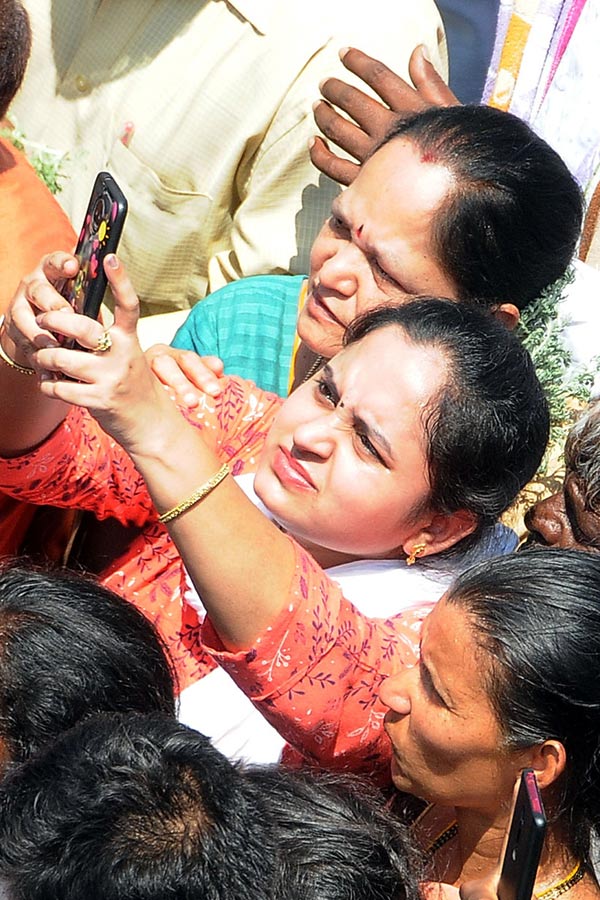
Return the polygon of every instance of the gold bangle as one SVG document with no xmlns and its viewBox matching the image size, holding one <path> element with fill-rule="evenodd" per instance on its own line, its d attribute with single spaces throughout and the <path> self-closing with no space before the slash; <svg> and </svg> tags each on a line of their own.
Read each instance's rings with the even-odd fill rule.
<svg viewBox="0 0 600 900">
<path fill-rule="evenodd" d="M 193 492 L 190 496 L 168 511 L 158 516 L 158 521 L 163 524 L 169 522 L 178 517 L 205 498 L 221 483 L 230 472 L 229 466 L 225 462 L 215 475 L 214 475 Z"/>
<path fill-rule="evenodd" d="M 2 346 L 1 341 L 0 342 L 0 359 L 9 367 L 24 375 L 30 376 L 35 374 L 35 369 L 18 364 L 8 355 Z M 1 330 L 6 317 L 3 314 L 0 318 L 0 328 Z"/>
</svg>

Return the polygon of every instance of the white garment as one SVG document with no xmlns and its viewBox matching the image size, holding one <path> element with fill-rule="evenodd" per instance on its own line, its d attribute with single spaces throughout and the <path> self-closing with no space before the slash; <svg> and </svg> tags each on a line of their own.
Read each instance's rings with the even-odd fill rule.
<svg viewBox="0 0 600 900">
<path fill-rule="evenodd" d="M 362 613 L 372 618 L 389 618 L 415 606 L 432 605 L 439 599 L 457 574 L 477 562 L 491 557 L 510 553 L 516 548 L 517 538 L 512 530 L 503 525 L 498 524 L 482 536 L 478 544 L 469 552 L 408 567 L 403 560 L 361 560 L 326 569 L 328 575 L 339 584 L 345 597 Z M 179 720 L 209 736 L 215 746 L 230 758 L 255 763 L 276 763 L 286 742 L 262 716 L 224 670 L 217 669 L 183 691 L 180 696 Z M 269 513 L 253 491 L 254 473 L 237 476 L 236 481 L 252 502 L 270 518 Z M 201 620 L 205 617 L 206 611 L 188 576 L 184 598 L 198 613 Z"/>
</svg>

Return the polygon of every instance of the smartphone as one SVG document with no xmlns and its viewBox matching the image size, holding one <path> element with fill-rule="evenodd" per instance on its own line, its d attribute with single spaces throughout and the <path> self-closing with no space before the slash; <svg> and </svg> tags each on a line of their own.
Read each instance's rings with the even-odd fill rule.
<svg viewBox="0 0 600 900">
<path fill-rule="evenodd" d="M 104 270 L 103 261 L 108 254 L 116 251 L 122 231 L 127 211 L 127 200 L 112 176 L 106 172 L 100 172 L 96 177 L 75 252 L 81 266 L 76 277 L 67 281 L 60 292 L 69 301 L 76 311 L 92 318 L 97 319 L 107 285 L 107 280 Z"/>
<path fill-rule="evenodd" d="M 506 843 L 497 893 L 499 900 L 531 900 L 546 830 L 546 818 L 535 774 L 532 769 L 525 769 L 522 773 L 514 804 Z"/>
</svg>

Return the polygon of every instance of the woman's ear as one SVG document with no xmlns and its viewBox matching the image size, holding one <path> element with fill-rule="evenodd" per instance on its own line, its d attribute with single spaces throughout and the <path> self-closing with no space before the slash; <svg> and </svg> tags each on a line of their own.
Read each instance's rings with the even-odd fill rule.
<svg viewBox="0 0 600 900">
<path fill-rule="evenodd" d="M 510 331 L 514 330 L 520 320 L 520 310 L 513 304 L 509 303 L 505 303 L 499 305 L 492 310 L 492 315 Z"/>
<path fill-rule="evenodd" d="M 451 514 L 435 514 L 425 523 L 421 522 L 403 543 L 402 549 L 408 558 L 416 547 L 423 548 L 417 555 L 421 558 L 440 553 L 456 544 L 462 539 L 475 531 L 478 524 L 476 516 L 470 512 L 463 509 Z"/>
<path fill-rule="evenodd" d="M 551 739 L 530 748 L 531 757 L 527 766 L 534 769 L 538 784 L 542 790 L 548 787 L 558 779 L 565 769 L 567 761 L 567 754 L 563 744 L 557 740 Z"/>
</svg>

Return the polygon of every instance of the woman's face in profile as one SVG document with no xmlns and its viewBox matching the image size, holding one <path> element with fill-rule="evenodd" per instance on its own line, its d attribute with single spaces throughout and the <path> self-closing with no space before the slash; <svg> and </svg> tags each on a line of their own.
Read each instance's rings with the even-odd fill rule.
<svg viewBox="0 0 600 900">
<path fill-rule="evenodd" d="M 436 400 L 447 376 L 446 360 L 438 349 L 414 345 L 397 325 L 378 329 L 342 351 L 318 375 L 292 393 L 282 406 L 269 433 L 255 478 L 255 491 L 279 523 L 307 547 L 315 545 L 337 551 L 348 559 L 398 557 L 411 549 L 421 528 L 432 520 L 427 506 L 429 487 L 424 418 Z"/>
<path fill-rule="evenodd" d="M 488 654 L 477 645 L 470 618 L 460 607 L 445 602 L 442 598 L 424 622 L 421 643 L 421 658 L 418 664 L 389 678 L 381 685 L 380 698 L 388 708 L 384 726 L 393 747 L 392 777 L 397 789 L 440 804 L 478 809 L 493 815 L 504 809 L 508 813 L 515 779 L 527 762 L 527 751 L 508 751 L 488 694 L 486 677 L 491 661 Z"/>
<path fill-rule="evenodd" d="M 311 253 L 311 268 L 306 303 L 298 318 L 298 332 L 303 341 L 314 351 L 328 358 L 340 351 L 345 328 L 357 315 L 383 304 L 397 304 L 417 295 L 431 295 L 457 299 L 457 289 L 443 271 L 437 259 L 432 240 L 432 224 L 435 212 L 446 199 L 453 180 L 450 172 L 443 166 L 423 160 L 420 151 L 408 140 L 396 138 L 381 147 L 362 167 L 355 181 L 333 201 L 331 214 L 314 243 Z"/>
</svg>

